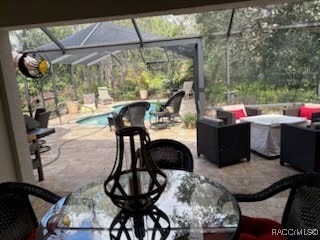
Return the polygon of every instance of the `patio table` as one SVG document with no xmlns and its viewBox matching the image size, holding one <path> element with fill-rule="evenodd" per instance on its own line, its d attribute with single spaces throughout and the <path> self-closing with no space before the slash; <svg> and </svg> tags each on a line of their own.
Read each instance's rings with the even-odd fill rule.
<svg viewBox="0 0 320 240">
<path fill-rule="evenodd" d="M 238 234 L 238 229 L 240 218 L 240 211 L 237 201 L 227 189 L 218 183 L 210 179 L 197 174 L 179 170 L 164 170 L 167 177 L 167 182 L 166 187 L 153 208 L 149 212 L 131 215 L 114 205 L 109 197 L 105 194 L 103 186 L 105 179 L 100 179 L 87 185 L 82 187 L 66 197 L 62 198 L 57 204 L 53 205 L 43 218 L 38 229 L 37 236 L 37 240 L 48 239 L 62 239 L 66 240 L 77 239 L 93 239 L 97 240 L 102 239 L 196 239 L 202 239 L 205 237 L 224 239 L 236 239 Z"/>
<path fill-rule="evenodd" d="M 295 117 L 276 114 L 267 114 L 263 115 L 260 115 L 240 118 L 240 122 L 251 122 L 251 149 L 255 152 L 264 156 L 270 159 L 278 158 L 280 155 L 280 138 L 281 140 L 280 128 L 281 124 L 293 124 L 305 127 L 307 126 L 307 119 L 302 117 Z"/>
</svg>

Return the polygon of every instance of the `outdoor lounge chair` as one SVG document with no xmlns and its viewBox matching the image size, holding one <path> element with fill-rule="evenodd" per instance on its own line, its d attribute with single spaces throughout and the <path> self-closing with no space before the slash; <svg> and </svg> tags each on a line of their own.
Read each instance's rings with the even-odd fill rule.
<svg viewBox="0 0 320 240">
<path fill-rule="evenodd" d="M 192 98 L 194 94 L 193 87 L 193 81 L 185 81 L 183 84 L 182 90 L 185 91 L 185 98 L 188 99 Z"/>
<path fill-rule="evenodd" d="M 310 125 L 314 122 L 319 122 L 320 120 L 320 104 L 307 103 L 296 107 L 288 109 L 284 109 L 283 111 L 283 115 L 300 117 L 304 117 L 308 119 L 308 125 Z"/>
<path fill-rule="evenodd" d="M 239 104 L 235 105 L 230 105 L 221 107 L 216 109 L 216 117 L 223 120 L 225 124 L 235 124 L 239 122 L 239 118 L 244 117 L 250 116 L 261 115 L 261 109 L 257 109 L 259 108 L 245 106 L 244 104 Z"/>
<path fill-rule="evenodd" d="M 113 99 L 109 94 L 107 87 L 98 87 L 98 95 L 99 95 L 98 99 L 98 103 L 102 104 L 106 104 L 114 102 L 113 101 Z"/>
<path fill-rule="evenodd" d="M 181 119 L 180 113 L 180 110 L 182 99 L 185 95 L 185 91 L 181 90 L 171 96 L 167 101 L 167 102 L 161 105 L 161 109 L 165 110 L 165 109 L 167 110 L 169 115 L 168 114 L 169 119 L 173 122 L 175 122 L 175 118 L 178 117 Z"/>
<path fill-rule="evenodd" d="M 36 239 L 36 229 L 38 226 L 38 222 L 29 199 L 29 195 L 33 195 L 53 204 L 62 198 L 53 193 L 37 186 L 25 183 L 11 182 L 0 183 L 0 240 L 13 240 L 32 239 Z M 31 238 L 32 235 L 35 238 Z"/>
<path fill-rule="evenodd" d="M 320 170 L 320 129 L 315 129 L 312 127 L 308 128 L 294 125 L 286 124 L 281 124 L 281 146 L 280 163 L 282 166 L 286 163 L 295 168 L 308 172 L 316 172 Z"/>
<path fill-rule="evenodd" d="M 320 207 L 319 203 L 320 195 L 320 173 L 305 173 L 303 174 L 299 174 L 287 177 L 278 181 L 267 188 L 257 193 L 251 194 L 234 194 L 234 195 L 238 202 L 256 202 L 265 200 L 275 195 L 288 189 L 291 189 L 282 217 L 282 228 L 297 234 L 287 234 L 285 239 L 294 240 L 299 240 L 303 239 L 314 240 L 319 239 L 318 230 L 320 227 Z M 269 225 L 261 226 L 251 226 L 252 232 L 256 234 L 258 233 L 262 235 L 261 231 L 266 231 L 266 227 L 269 232 L 264 234 L 269 234 L 270 238 L 264 235 L 265 239 L 273 239 L 272 232 L 274 228 Z M 316 229 L 315 234 L 304 235 L 301 231 L 309 230 L 307 229 Z M 266 219 L 254 218 L 253 224 L 260 222 L 266 222 Z M 245 239 L 259 239 L 254 237 L 253 237 Z M 245 222 L 241 222 L 243 227 Z M 240 230 L 240 240 L 241 238 L 241 228 Z"/>
<path fill-rule="evenodd" d="M 81 107 L 81 112 L 83 113 L 87 112 L 91 112 L 93 113 L 96 109 L 97 108 L 96 101 L 96 97 L 94 93 L 91 93 L 87 94 L 83 94 L 83 103 Z M 71 112 L 73 112 L 72 110 Z"/>
<path fill-rule="evenodd" d="M 217 164 L 219 168 L 226 165 L 236 162 L 239 162 L 240 160 L 245 158 L 250 162 L 250 123 L 247 122 L 243 123 L 228 125 L 223 125 L 223 120 L 219 119 L 215 119 L 210 117 L 203 117 L 197 121 L 197 151 L 199 158 L 202 153 L 208 160 Z"/>
</svg>

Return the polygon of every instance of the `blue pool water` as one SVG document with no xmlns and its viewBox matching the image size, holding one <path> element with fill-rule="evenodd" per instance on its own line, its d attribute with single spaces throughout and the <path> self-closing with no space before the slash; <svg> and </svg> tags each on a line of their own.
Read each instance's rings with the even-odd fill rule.
<svg viewBox="0 0 320 240">
<path fill-rule="evenodd" d="M 85 118 L 78 121 L 76 122 L 82 125 L 108 125 L 108 118 L 107 118 L 110 113 L 104 113 L 106 114 L 102 114 Z M 149 112 L 156 109 L 156 103 L 150 103 L 150 107 L 145 116 L 145 120 L 149 120 L 150 118 Z M 118 113 L 123 106 L 125 106 L 123 103 L 122 105 L 118 105 L 113 107 L 114 108 L 114 112 Z"/>
</svg>

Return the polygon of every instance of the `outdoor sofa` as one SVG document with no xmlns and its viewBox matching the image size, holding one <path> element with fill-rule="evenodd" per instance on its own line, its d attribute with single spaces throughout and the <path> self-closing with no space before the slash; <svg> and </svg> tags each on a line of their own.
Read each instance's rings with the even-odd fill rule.
<svg viewBox="0 0 320 240">
<path fill-rule="evenodd" d="M 311 125 L 311 123 L 320 121 L 320 104 L 308 103 L 304 103 L 306 104 L 302 104 L 293 108 L 283 110 L 283 115 L 300 117 L 304 117 L 308 119 L 308 125 Z"/>
<path fill-rule="evenodd" d="M 216 109 L 216 117 L 223 120 L 225 124 L 234 124 L 239 123 L 239 119 L 242 117 L 261 115 L 261 109 L 254 107 L 250 107 L 246 106 L 243 104 L 239 104 L 235 105 L 231 105 L 220 107 Z"/>
</svg>

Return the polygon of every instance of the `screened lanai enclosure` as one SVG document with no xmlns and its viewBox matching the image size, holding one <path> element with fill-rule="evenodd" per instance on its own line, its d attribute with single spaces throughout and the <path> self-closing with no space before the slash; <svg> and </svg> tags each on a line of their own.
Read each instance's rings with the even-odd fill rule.
<svg viewBox="0 0 320 240">
<path fill-rule="evenodd" d="M 119 100 L 122 98 L 135 98 L 137 89 L 143 85 L 158 97 L 162 97 L 166 90 L 178 89 L 183 81 L 183 79 L 179 79 L 178 85 L 168 77 L 174 69 L 172 69 L 172 65 L 177 64 L 184 64 L 189 66 L 185 80 L 191 80 L 195 82 L 194 88 L 200 90 L 195 93 L 198 113 L 202 113 L 204 108 L 203 101 L 203 67 L 202 40 L 201 36 L 194 37 L 174 38 L 170 38 L 160 37 L 154 34 L 141 32 L 135 20 L 131 19 L 133 28 L 119 25 L 109 22 L 100 22 L 92 24 L 85 28 L 59 41 L 49 29 L 43 27 L 42 31 L 53 41 L 53 43 L 40 46 L 34 50 L 25 50 L 24 53 L 33 53 L 44 54 L 51 63 L 51 76 L 55 105 L 59 105 L 59 98 L 57 89 L 55 65 L 66 65 L 70 75 L 70 80 L 72 87 L 73 100 L 78 100 L 78 91 L 79 85 L 87 85 L 86 88 L 87 93 L 95 92 L 96 86 L 103 86 L 107 85 L 112 93 Z M 82 82 L 76 82 L 74 74 L 76 66 L 81 65 L 83 71 Z M 103 81 L 101 71 L 108 73 L 107 81 Z M 130 61 L 137 62 L 141 64 L 130 63 Z M 135 68 L 139 68 L 138 72 Z"/>
<path fill-rule="evenodd" d="M 319 102 L 320 64 L 320 24 L 319 20 L 320 1 L 302 1 L 293 3 L 207 12 L 185 15 L 169 15 L 74 26 L 65 26 L 43 29 L 33 29 L 14 33 L 19 50 L 27 52 L 41 52 L 49 58 L 53 67 L 52 76 L 47 76 L 39 82 L 45 92 L 56 92 L 54 98 L 56 102 L 68 99 L 81 99 L 81 94 L 96 91 L 96 85 L 107 86 L 114 98 L 119 99 L 138 99 L 137 91 L 142 82 L 148 86 L 153 98 L 166 97 L 172 89 L 181 88 L 183 81 L 194 81 L 195 99 L 199 113 L 203 113 L 206 107 L 233 103 L 258 104 L 297 102 Z"/>
</svg>

